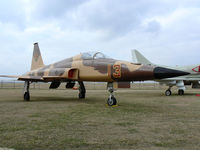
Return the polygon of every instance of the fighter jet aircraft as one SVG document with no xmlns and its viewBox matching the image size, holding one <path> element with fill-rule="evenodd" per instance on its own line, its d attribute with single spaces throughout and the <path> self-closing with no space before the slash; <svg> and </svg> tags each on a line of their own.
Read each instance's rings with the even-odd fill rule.
<svg viewBox="0 0 200 150">
<path fill-rule="evenodd" d="M 114 95 L 114 88 L 121 87 L 130 87 L 130 81 L 140 81 L 149 80 L 160 79 L 185 75 L 189 74 L 189 73 L 182 71 L 172 69 L 168 69 L 163 67 L 158 67 L 146 65 L 137 64 L 131 63 L 133 62 L 122 61 L 110 58 L 106 56 L 100 52 L 90 52 L 82 53 L 73 57 L 65 59 L 61 61 L 45 66 L 43 62 L 38 43 L 34 43 L 34 48 L 32 62 L 31 71 L 28 72 L 20 76 L 0 76 L 3 77 L 17 77 L 18 80 L 25 81 L 24 88 L 24 100 L 29 102 L 30 98 L 29 87 L 31 82 L 51 82 L 50 87 L 48 88 L 54 89 L 58 88 L 62 82 L 66 82 L 66 88 L 73 88 L 76 82 L 78 82 L 80 86 L 79 89 L 79 98 L 85 98 L 86 90 L 83 81 L 108 82 L 107 87 L 110 94 L 107 102 L 109 106 L 116 105 L 117 101 Z"/>
<path fill-rule="evenodd" d="M 171 89 L 173 86 L 177 86 L 178 88 L 178 94 L 180 95 L 184 95 L 185 87 L 185 85 L 192 85 L 192 88 L 199 89 L 200 89 L 200 83 L 199 85 L 200 77 L 200 66 L 198 65 L 193 65 L 189 66 L 163 66 L 161 67 L 166 67 L 171 69 L 175 69 L 191 73 L 189 75 L 181 76 L 173 78 L 168 78 L 160 80 L 155 79 L 161 84 L 164 84 L 170 87 L 165 91 L 165 95 L 168 96 L 169 96 L 172 94 Z M 160 66 L 162 65 L 158 65 L 154 64 L 151 62 L 146 58 L 138 51 L 136 50 L 132 50 L 132 58 L 134 63 L 138 63 L 151 66 Z"/>
</svg>

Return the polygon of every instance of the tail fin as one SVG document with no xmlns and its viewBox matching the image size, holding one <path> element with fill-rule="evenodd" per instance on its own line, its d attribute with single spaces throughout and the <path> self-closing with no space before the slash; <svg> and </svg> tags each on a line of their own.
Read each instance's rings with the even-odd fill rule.
<svg viewBox="0 0 200 150">
<path fill-rule="evenodd" d="M 152 63 L 147 59 L 139 52 L 136 50 L 132 50 L 132 59 L 134 63 L 140 63 L 146 65 L 153 65 L 153 63 Z"/>
<path fill-rule="evenodd" d="M 31 70 L 33 70 L 43 67 L 44 65 L 40 50 L 38 44 L 39 43 L 34 43 L 33 55 L 32 60 Z"/>
</svg>

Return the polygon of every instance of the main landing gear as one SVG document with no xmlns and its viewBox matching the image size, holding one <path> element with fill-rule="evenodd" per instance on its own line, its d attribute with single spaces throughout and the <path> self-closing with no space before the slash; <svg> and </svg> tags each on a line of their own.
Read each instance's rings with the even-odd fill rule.
<svg viewBox="0 0 200 150">
<path fill-rule="evenodd" d="M 165 91 L 165 95 L 167 96 L 171 96 L 172 95 L 171 88 L 173 87 L 169 87 L 169 89 Z M 178 91 L 178 95 L 180 95 L 180 96 L 184 95 L 184 89 L 179 89 Z"/>
<path fill-rule="evenodd" d="M 78 82 L 80 86 L 79 87 L 79 99 L 84 99 L 85 97 L 86 90 L 83 82 L 81 81 Z"/>
<path fill-rule="evenodd" d="M 117 103 L 117 101 L 113 94 L 114 90 L 113 85 L 113 83 L 108 83 L 107 86 L 108 92 L 109 90 L 110 95 L 107 101 L 107 104 L 110 106 L 116 105 Z"/>
<path fill-rule="evenodd" d="M 25 101 L 29 101 L 30 99 L 30 94 L 29 89 L 30 85 L 30 81 L 25 81 L 24 88 L 24 99 Z"/>
<path fill-rule="evenodd" d="M 30 86 L 30 81 L 25 81 L 24 88 L 24 101 L 30 101 L 30 94 L 29 90 Z M 80 86 L 79 87 L 79 99 L 84 99 L 85 98 L 86 90 L 83 82 L 80 81 L 78 82 Z"/>
<path fill-rule="evenodd" d="M 179 89 L 178 91 L 178 95 L 184 95 L 184 90 L 183 89 Z"/>
<path fill-rule="evenodd" d="M 172 93 L 171 90 L 172 87 L 170 86 L 168 90 L 165 91 L 165 95 L 167 96 L 171 96 Z"/>
</svg>

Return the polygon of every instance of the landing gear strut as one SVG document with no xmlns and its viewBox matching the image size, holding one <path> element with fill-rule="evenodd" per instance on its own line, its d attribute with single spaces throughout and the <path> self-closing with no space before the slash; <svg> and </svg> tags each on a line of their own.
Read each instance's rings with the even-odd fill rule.
<svg viewBox="0 0 200 150">
<path fill-rule="evenodd" d="M 171 91 L 171 87 L 169 87 L 169 89 L 165 91 L 165 95 L 167 96 L 171 96 L 172 92 Z"/>
<path fill-rule="evenodd" d="M 30 99 L 30 95 L 29 91 L 30 83 L 29 81 L 25 81 L 24 88 L 24 99 L 25 101 L 29 101 Z"/>
<path fill-rule="evenodd" d="M 110 95 L 107 101 L 107 104 L 110 106 L 116 105 L 117 103 L 117 101 L 113 94 L 114 90 L 113 85 L 113 83 L 108 83 L 107 86 L 108 92 L 109 90 Z"/>
<path fill-rule="evenodd" d="M 80 86 L 79 87 L 79 99 L 84 99 L 85 97 L 86 90 L 83 82 L 81 81 L 78 82 Z"/>
</svg>

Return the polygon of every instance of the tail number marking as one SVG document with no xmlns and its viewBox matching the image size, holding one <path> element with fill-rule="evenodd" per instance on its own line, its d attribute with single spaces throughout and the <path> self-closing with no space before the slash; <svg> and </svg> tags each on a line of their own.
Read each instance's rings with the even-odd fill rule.
<svg viewBox="0 0 200 150">
<path fill-rule="evenodd" d="M 120 78 L 121 76 L 121 65 L 113 65 L 114 72 L 113 73 L 113 77 L 116 78 Z"/>
</svg>

